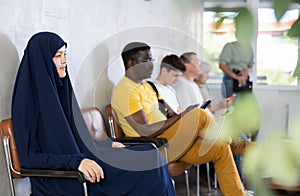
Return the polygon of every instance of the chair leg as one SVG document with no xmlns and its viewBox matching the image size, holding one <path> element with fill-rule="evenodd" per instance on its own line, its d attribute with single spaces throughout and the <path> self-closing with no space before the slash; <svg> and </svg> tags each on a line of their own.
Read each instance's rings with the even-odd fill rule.
<svg viewBox="0 0 300 196">
<path fill-rule="evenodd" d="M 176 188 L 175 185 L 175 181 L 172 177 L 171 179 L 174 189 Z"/>
<path fill-rule="evenodd" d="M 200 165 L 196 165 L 196 169 L 197 181 L 197 186 L 196 184 L 197 190 L 196 195 L 199 196 L 200 196 Z"/>
<path fill-rule="evenodd" d="M 206 163 L 207 171 L 207 178 L 208 188 L 208 192 L 211 192 L 211 188 L 210 177 L 210 173 L 209 162 Z"/>
<path fill-rule="evenodd" d="M 5 154 L 6 163 L 7 167 L 6 166 L 9 179 L 9 187 L 10 185 L 11 195 L 14 196 L 15 196 L 15 189 L 13 181 L 12 171 L 10 167 L 11 163 L 11 158 L 10 153 L 9 142 L 8 138 L 10 137 L 5 137 L 3 140 L 3 142 Z"/>
<path fill-rule="evenodd" d="M 84 196 L 88 196 L 87 187 L 87 186 L 86 182 L 81 183 L 83 184 L 84 192 Z"/>
<path fill-rule="evenodd" d="M 12 196 L 15 196 L 15 190 L 13 181 L 12 174 L 10 172 L 11 172 L 8 166 L 8 171 L 9 169 L 8 173 L 9 171 L 8 175 L 9 177 L 9 182 L 11 193 Z"/>
<path fill-rule="evenodd" d="M 184 171 L 185 175 L 186 185 L 187 196 L 190 196 L 189 182 L 189 177 L 188 170 L 186 170 Z"/>
<path fill-rule="evenodd" d="M 217 177 L 216 173 L 214 173 L 214 187 L 216 190 L 218 185 L 216 184 L 218 184 Z"/>
</svg>

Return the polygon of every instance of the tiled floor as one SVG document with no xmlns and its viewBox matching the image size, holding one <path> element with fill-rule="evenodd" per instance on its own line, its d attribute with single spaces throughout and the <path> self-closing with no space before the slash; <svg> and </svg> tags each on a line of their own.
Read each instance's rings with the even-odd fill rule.
<svg viewBox="0 0 300 196">
<path fill-rule="evenodd" d="M 212 185 L 211 190 L 211 192 L 209 192 L 206 175 L 206 169 L 205 165 L 203 165 L 204 167 L 201 166 L 200 173 L 200 195 L 203 196 L 220 196 L 222 195 L 220 190 L 219 188 L 215 189 Z M 179 196 L 186 196 L 186 190 L 185 179 L 184 175 L 179 175 L 181 176 L 173 177 L 173 178 L 175 181 L 176 195 Z M 189 178 L 190 192 L 190 196 L 196 196 L 197 191 L 196 172 L 196 167 L 192 167 L 189 171 Z M 213 177 L 212 175 L 211 178 Z"/>
</svg>

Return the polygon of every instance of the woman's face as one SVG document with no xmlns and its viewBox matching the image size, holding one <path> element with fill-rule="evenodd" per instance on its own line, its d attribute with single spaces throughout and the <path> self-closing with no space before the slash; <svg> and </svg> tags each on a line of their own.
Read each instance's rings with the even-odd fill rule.
<svg viewBox="0 0 300 196">
<path fill-rule="evenodd" d="M 197 79 L 199 84 L 205 84 L 209 77 L 209 73 L 207 72 L 202 72 L 198 79 Z"/>
<path fill-rule="evenodd" d="M 66 58 L 66 47 L 64 46 L 60 48 L 56 53 L 53 58 L 53 61 L 56 66 L 58 73 L 60 78 L 62 78 L 66 76 L 66 67 L 67 63 Z"/>
</svg>

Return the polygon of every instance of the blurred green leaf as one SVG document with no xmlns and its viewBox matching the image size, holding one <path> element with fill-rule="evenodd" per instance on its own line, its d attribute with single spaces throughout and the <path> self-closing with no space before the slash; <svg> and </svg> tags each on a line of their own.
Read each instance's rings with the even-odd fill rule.
<svg viewBox="0 0 300 196">
<path fill-rule="evenodd" d="M 235 33 L 237 40 L 241 43 L 249 44 L 251 39 L 253 38 L 255 26 L 254 25 L 254 19 L 252 15 L 252 12 L 247 8 L 241 8 L 239 14 L 235 17 L 235 21 L 236 29 Z"/>
<path fill-rule="evenodd" d="M 292 0 L 274 0 L 273 5 L 274 10 L 275 12 L 275 16 L 277 20 L 278 21 L 279 21 L 288 9 L 290 5 L 291 1 Z"/>
<path fill-rule="evenodd" d="M 224 16 L 220 18 L 215 24 L 216 29 L 218 29 L 221 25 L 225 19 L 227 17 Z"/>
<path fill-rule="evenodd" d="M 298 61 L 295 69 L 293 75 L 295 77 L 300 77 L 300 67 L 299 54 L 298 56 Z"/>
<path fill-rule="evenodd" d="M 298 18 L 296 22 L 292 25 L 291 29 L 289 30 L 287 35 L 290 37 L 296 37 L 300 38 L 300 18 Z"/>
</svg>

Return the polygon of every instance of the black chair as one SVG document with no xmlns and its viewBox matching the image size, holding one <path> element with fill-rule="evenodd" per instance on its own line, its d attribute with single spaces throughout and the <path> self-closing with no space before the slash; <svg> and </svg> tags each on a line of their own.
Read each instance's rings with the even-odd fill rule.
<svg viewBox="0 0 300 196">
<path fill-rule="evenodd" d="M 122 129 L 118 123 L 118 118 L 116 114 L 111 106 L 111 104 L 107 104 L 105 110 L 106 108 L 106 116 L 108 120 L 110 130 L 110 134 L 112 138 L 114 138 L 118 141 L 124 141 L 122 140 L 131 141 L 137 141 L 142 140 L 140 141 L 147 140 L 155 141 L 160 144 L 162 144 L 159 146 L 164 148 L 164 150 L 163 151 L 165 155 L 166 161 L 168 161 L 167 148 L 168 143 L 166 139 L 162 138 L 139 137 L 125 137 Z M 193 165 L 180 161 L 175 161 L 173 162 L 169 162 L 168 165 L 168 169 L 170 176 L 174 177 L 180 175 L 184 173 L 185 174 L 186 190 L 188 196 L 190 195 L 189 180 L 189 170 L 192 166 Z M 159 140 L 163 140 L 164 141 L 159 141 Z"/>
<path fill-rule="evenodd" d="M 77 171 L 67 171 L 57 170 L 35 169 L 26 169 L 21 167 L 14 137 L 14 133 L 13 129 L 12 120 L 11 118 L 0 121 L 0 133 L 2 145 L 3 145 L 6 162 L 7 171 L 9 179 L 9 183 L 12 195 L 15 196 L 15 190 L 14 186 L 13 179 L 28 177 L 42 177 L 65 178 L 71 178 L 78 179 L 82 183 L 84 190 L 84 195 L 86 196 L 88 195 L 86 181 L 81 172 Z"/>
</svg>

